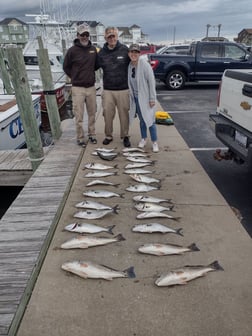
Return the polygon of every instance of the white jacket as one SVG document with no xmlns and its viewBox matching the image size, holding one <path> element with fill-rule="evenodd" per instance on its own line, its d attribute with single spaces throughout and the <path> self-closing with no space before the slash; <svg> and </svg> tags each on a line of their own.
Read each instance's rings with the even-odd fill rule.
<svg viewBox="0 0 252 336">
<path fill-rule="evenodd" d="M 151 108 L 149 104 L 150 101 L 156 101 L 156 83 L 153 71 L 149 62 L 144 59 L 140 57 L 138 61 L 137 67 L 136 76 L 138 91 L 138 99 L 142 115 L 148 129 L 155 121 L 155 107 Z M 130 109 L 129 114 L 130 118 L 130 122 L 132 122 L 135 116 L 136 112 L 136 106 L 133 93 L 133 90 L 130 84 L 131 71 L 129 70 L 128 73 L 128 78 L 130 97 Z M 129 64 L 129 68 L 131 68 Z"/>
</svg>

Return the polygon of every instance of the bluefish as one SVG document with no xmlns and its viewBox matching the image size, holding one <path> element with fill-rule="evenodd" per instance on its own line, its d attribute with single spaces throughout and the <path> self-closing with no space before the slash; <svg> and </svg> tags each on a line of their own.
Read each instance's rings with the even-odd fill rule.
<svg viewBox="0 0 252 336">
<path fill-rule="evenodd" d="M 115 226 L 115 225 L 108 226 L 106 227 L 102 227 L 94 224 L 86 223 L 79 223 L 75 222 L 77 223 L 72 223 L 65 226 L 64 230 L 71 232 L 82 233 L 91 233 L 89 234 L 104 232 L 108 233 L 113 235 L 114 234 L 113 231 L 112 231 Z"/>
<path fill-rule="evenodd" d="M 72 238 L 61 244 L 60 248 L 63 249 L 85 249 L 91 247 L 99 246 L 121 241 L 123 241 L 126 239 L 121 235 L 123 234 L 118 234 L 118 235 L 112 238 L 103 237 L 91 236 L 87 236 L 83 235 Z"/>
<path fill-rule="evenodd" d="M 133 232 L 148 233 L 164 233 L 162 234 L 168 233 L 172 233 L 177 234 L 183 236 L 182 229 L 183 228 L 175 229 L 171 228 L 165 225 L 158 223 L 149 223 L 145 224 L 138 224 L 133 226 L 132 230 Z"/>
<path fill-rule="evenodd" d="M 192 244 L 186 247 L 174 244 L 173 244 L 151 243 L 149 244 L 145 244 L 139 247 L 138 251 L 142 253 L 154 255 L 159 256 L 174 255 L 184 254 L 182 253 L 189 252 L 200 251 L 200 250 L 196 245 L 195 243 Z"/>
<path fill-rule="evenodd" d="M 116 206 L 110 209 L 102 210 L 98 210 L 88 209 L 84 211 L 80 211 L 74 214 L 75 219 L 76 218 L 85 219 L 97 219 L 102 218 L 107 215 L 113 213 L 119 214 L 118 213 L 118 205 L 116 205 Z"/>
</svg>

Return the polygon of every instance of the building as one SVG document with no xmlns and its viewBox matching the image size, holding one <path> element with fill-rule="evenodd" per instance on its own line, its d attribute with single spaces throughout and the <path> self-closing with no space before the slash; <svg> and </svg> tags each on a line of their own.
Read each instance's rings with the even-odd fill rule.
<svg viewBox="0 0 252 336">
<path fill-rule="evenodd" d="M 5 18 L 4 20 L 0 21 L 0 46 L 4 46 L 8 44 L 14 44 L 19 45 L 23 47 L 27 42 L 29 38 L 29 29 L 28 25 L 24 22 L 18 19 L 14 18 Z"/>
<path fill-rule="evenodd" d="M 27 16 L 35 17 L 34 21 L 25 23 L 18 19 L 14 18 L 7 18 L 0 22 L 0 45 L 13 44 L 17 44 L 23 47 L 25 46 L 29 39 L 34 39 L 39 35 L 44 36 L 46 40 L 61 45 L 61 40 L 65 39 L 67 47 L 71 46 L 73 41 L 76 36 L 76 32 L 77 26 L 84 23 L 88 25 L 90 30 L 90 38 L 93 44 L 98 47 L 102 47 L 105 42 L 104 37 L 105 26 L 101 22 L 85 20 L 87 21 L 68 21 L 65 23 L 60 23 L 51 19 L 49 15 L 31 14 Z M 117 27 L 119 32 L 119 39 L 121 43 L 128 45 L 132 43 L 148 44 L 148 35 L 143 33 L 141 29 L 142 28 L 135 24 L 130 27 Z"/>
<path fill-rule="evenodd" d="M 145 43 L 146 45 L 149 41 L 148 40 L 149 38 L 147 34 L 144 34 L 139 26 L 134 24 L 130 27 L 117 27 L 119 31 L 119 40 L 124 44 L 129 45 L 132 43 L 137 43 L 141 44 Z"/>
<path fill-rule="evenodd" d="M 233 40 L 238 43 L 242 43 L 249 46 L 252 46 L 252 29 L 248 28 L 244 29 L 240 32 L 238 33 L 238 37 Z"/>
<path fill-rule="evenodd" d="M 105 42 L 104 37 L 104 32 L 106 27 L 100 22 L 94 21 L 72 21 L 68 24 L 69 28 L 69 29 L 77 31 L 76 30 L 77 26 L 86 23 L 89 27 L 90 31 L 90 35 L 92 43 L 97 46 L 102 47 Z M 119 37 L 120 42 L 124 44 L 129 45 L 132 43 L 148 43 L 148 35 L 147 35 L 142 32 L 140 27 L 134 24 L 130 27 L 118 27 Z"/>
</svg>

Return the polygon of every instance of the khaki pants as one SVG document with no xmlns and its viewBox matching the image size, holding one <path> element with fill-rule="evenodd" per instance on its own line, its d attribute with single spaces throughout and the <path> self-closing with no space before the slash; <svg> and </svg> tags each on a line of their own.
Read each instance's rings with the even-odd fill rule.
<svg viewBox="0 0 252 336">
<path fill-rule="evenodd" d="M 86 108 L 88 116 L 88 136 L 95 136 L 95 130 L 96 104 L 96 90 L 94 86 L 87 88 L 82 87 L 78 87 L 72 86 L 72 90 L 73 112 L 75 117 L 76 127 L 77 140 L 83 141 L 84 139 L 83 119 L 84 115 L 85 105 L 86 103 Z"/>
<path fill-rule="evenodd" d="M 106 138 L 111 139 L 113 138 L 113 122 L 117 108 L 120 122 L 120 137 L 123 138 L 128 136 L 129 128 L 129 89 L 126 90 L 103 90 L 102 97 L 102 101 L 103 113 L 105 124 L 105 134 Z"/>
</svg>

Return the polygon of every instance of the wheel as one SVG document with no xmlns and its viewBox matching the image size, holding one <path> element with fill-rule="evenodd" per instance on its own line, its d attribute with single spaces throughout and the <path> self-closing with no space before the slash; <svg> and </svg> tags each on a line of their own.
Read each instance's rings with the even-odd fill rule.
<svg viewBox="0 0 252 336">
<path fill-rule="evenodd" d="M 178 70 L 174 70 L 169 73 L 168 74 L 166 78 L 166 83 L 165 83 L 168 88 L 172 90 L 179 90 L 183 88 L 185 84 L 186 79 L 184 73 Z"/>
</svg>

